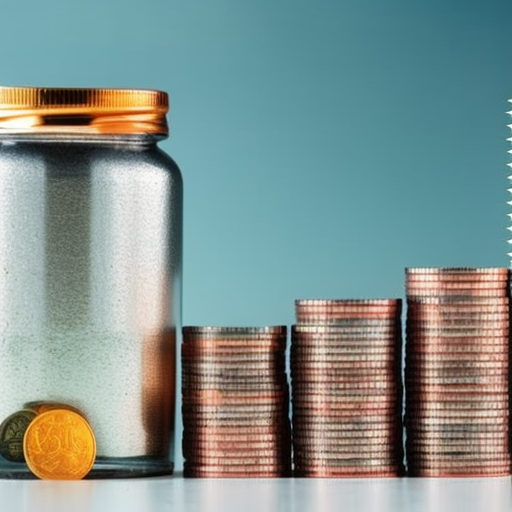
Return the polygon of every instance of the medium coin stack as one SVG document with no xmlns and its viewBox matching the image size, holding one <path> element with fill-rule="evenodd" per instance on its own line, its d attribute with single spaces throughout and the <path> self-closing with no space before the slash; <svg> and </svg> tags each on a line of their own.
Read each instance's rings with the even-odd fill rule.
<svg viewBox="0 0 512 512">
<path fill-rule="evenodd" d="M 291 475 L 291 450 L 289 408 L 289 395 L 285 359 L 287 328 L 283 326 L 257 328 L 213 327 L 184 327 L 182 349 L 182 390 L 184 477 L 284 477 Z"/>
<path fill-rule="evenodd" d="M 503 268 L 406 268 L 407 303 L 405 388 L 406 392 L 406 447 L 408 471 L 411 476 L 489 476 L 510 475 L 509 437 L 509 306 L 508 291 L 509 271 Z"/>
<path fill-rule="evenodd" d="M 291 362 L 293 421 L 293 455 L 295 475 L 301 477 L 393 477 L 403 474 L 401 355 L 401 299 L 376 299 L 372 300 L 299 300 L 295 301 L 297 325 L 292 326 Z"/>
</svg>

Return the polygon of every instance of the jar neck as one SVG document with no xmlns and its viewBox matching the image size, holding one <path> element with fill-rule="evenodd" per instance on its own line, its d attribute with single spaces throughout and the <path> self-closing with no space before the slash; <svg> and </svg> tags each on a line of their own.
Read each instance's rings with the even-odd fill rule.
<svg viewBox="0 0 512 512">
<path fill-rule="evenodd" d="M 0 132 L 0 144 L 31 143 L 65 144 L 69 143 L 76 144 L 120 145 L 135 146 L 153 146 L 167 137 L 154 134 L 116 134 L 112 135 L 106 134 L 85 134 L 75 133 L 57 134 L 16 133 Z"/>
</svg>

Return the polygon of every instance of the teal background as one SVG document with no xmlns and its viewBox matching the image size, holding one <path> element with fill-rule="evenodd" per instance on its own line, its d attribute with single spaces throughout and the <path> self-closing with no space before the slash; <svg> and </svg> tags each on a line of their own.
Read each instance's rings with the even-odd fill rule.
<svg viewBox="0 0 512 512">
<path fill-rule="evenodd" d="M 171 95 L 171 138 L 161 145 L 181 166 L 185 181 L 184 324 L 257 325 L 293 323 L 293 302 L 295 298 L 403 297 L 405 266 L 508 266 L 507 225 L 508 98 L 512 96 L 512 2 L 505 0 L 263 0 L 255 3 L 241 0 L 87 0 L 0 0 L 0 83 L 7 85 L 21 85 L 159 88 Z"/>
</svg>

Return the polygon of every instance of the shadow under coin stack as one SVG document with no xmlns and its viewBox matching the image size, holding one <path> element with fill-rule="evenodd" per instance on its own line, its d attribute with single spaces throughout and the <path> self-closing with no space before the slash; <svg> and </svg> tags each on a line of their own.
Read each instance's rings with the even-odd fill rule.
<svg viewBox="0 0 512 512">
<path fill-rule="evenodd" d="M 184 477 L 285 477 L 291 475 L 291 451 L 289 409 L 289 392 L 286 374 L 285 354 L 287 330 L 285 326 L 256 328 L 214 327 L 184 327 L 182 350 L 182 392 Z"/>
<path fill-rule="evenodd" d="M 292 326 L 291 363 L 293 418 L 293 434 L 294 472 L 297 477 L 393 477 L 403 474 L 401 356 L 401 299 L 377 299 L 373 300 L 296 300 L 297 325 Z"/>
<path fill-rule="evenodd" d="M 508 386 L 509 330 L 508 269 L 502 268 L 406 268 L 407 313 L 405 382 L 406 386 L 406 449 L 409 475 L 414 476 L 451 477 L 460 476 L 493 476 L 510 474 L 509 439 L 509 395 Z"/>
</svg>

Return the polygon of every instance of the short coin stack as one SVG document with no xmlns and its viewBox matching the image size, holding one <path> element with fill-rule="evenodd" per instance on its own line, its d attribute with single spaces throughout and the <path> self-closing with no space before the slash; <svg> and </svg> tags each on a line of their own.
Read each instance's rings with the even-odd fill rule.
<svg viewBox="0 0 512 512">
<path fill-rule="evenodd" d="M 490 476 L 510 474 L 509 439 L 509 393 L 508 389 L 509 347 L 509 308 L 508 291 L 509 271 L 503 268 L 406 268 L 407 313 L 405 386 L 406 390 L 406 446 L 408 471 L 411 476 Z"/>
<path fill-rule="evenodd" d="M 285 354 L 287 330 L 285 326 L 267 327 L 184 327 L 182 349 L 182 390 L 184 477 L 284 477 L 291 475 L 291 451 L 289 409 L 289 393 L 286 373 Z"/>
<path fill-rule="evenodd" d="M 292 387 L 294 472 L 297 477 L 394 477 L 403 473 L 401 357 L 401 299 L 371 299 L 366 300 L 297 300 L 295 304 L 297 324 L 292 327 L 291 362 Z"/>
</svg>

